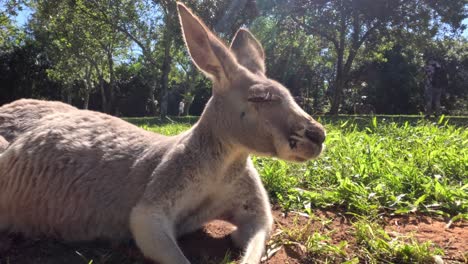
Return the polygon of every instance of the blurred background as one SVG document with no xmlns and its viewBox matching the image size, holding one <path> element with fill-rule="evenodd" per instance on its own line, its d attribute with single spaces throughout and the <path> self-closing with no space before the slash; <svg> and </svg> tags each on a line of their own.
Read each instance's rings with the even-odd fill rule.
<svg viewBox="0 0 468 264">
<path fill-rule="evenodd" d="M 437 1 L 433 0 L 201 0 L 197 1 L 183 1 L 214 31 L 228 44 L 239 27 L 248 27 L 264 46 L 268 76 L 284 84 L 303 108 L 312 114 L 432 114 L 468 115 L 468 54 L 467 5 L 465 0 Z M 0 0 L 0 105 L 21 98 L 33 98 L 64 101 L 80 108 L 86 108 L 126 117 L 178 115 L 180 102 L 184 102 L 184 115 L 199 115 L 211 94 L 211 84 L 194 67 L 189 58 L 180 33 L 175 0 Z"/>
</svg>

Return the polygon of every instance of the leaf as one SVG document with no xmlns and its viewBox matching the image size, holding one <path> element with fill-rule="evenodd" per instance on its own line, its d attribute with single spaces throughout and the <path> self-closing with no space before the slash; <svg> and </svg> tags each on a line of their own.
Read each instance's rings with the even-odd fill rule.
<svg viewBox="0 0 468 264">
<path fill-rule="evenodd" d="M 347 120 L 339 126 L 341 127 L 339 128 L 343 128 L 348 124 L 349 120 Z"/>
<path fill-rule="evenodd" d="M 425 194 L 421 196 L 414 202 L 415 207 L 416 206 L 417 206 L 424 201 L 425 201 L 426 197 L 427 199 L 427 194 Z"/>
<path fill-rule="evenodd" d="M 460 190 L 464 190 L 464 189 L 468 188 L 468 183 L 464 185 L 460 188 Z"/>
<path fill-rule="evenodd" d="M 439 117 L 438 124 L 439 125 L 441 125 L 444 120 L 445 116 L 446 115 L 442 115 Z"/>
</svg>

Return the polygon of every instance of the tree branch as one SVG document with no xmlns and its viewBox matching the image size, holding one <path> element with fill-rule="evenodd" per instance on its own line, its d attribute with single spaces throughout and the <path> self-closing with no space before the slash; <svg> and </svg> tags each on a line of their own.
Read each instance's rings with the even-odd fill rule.
<svg viewBox="0 0 468 264">
<path fill-rule="evenodd" d="M 346 75 L 350 72 L 351 66 L 359 50 L 362 45 L 375 30 L 377 27 L 377 25 L 373 25 L 372 27 L 367 30 L 361 38 L 356 40 L 353 44 L 351 48 L 347 59 L 345 64 L 344 71 L 345 75 Z"/>
<path fill-rule="evenodd" d="M 102 18 L 95 15 L 89 12 L 86 9 L 80 8 L 81 11 L 89 16 L 94 19 L 100 21 L 102 21 L 122 33 L 140 47 L 144 56 L 152 65 L 156 65 L 156 63 L 152 57 L 149 48 L 126 28 L 123 26 L 113 22 L 109 17 L 107 14 L 106 10 L 102 10 L 102 9 L 95 5 L 95 10 L 97 10 L 102 16 Z"/>
<path fill-rule="evenodd" d="M 309 33 L 315 34 L 319 35 L 329 41 L 332 42 L 336 49 L 338 50 L 339 46 L 338 40 L 333 36 L 329 34 L 326 32 L 321 31 L 316 28 L 312 26 L 307 25 L 303 22 L 297 19 L 296 17 L 292 16 L 291 15 L 292 20 L 296 23 L 300 25 L 300 26 L 309 31 Z"/>
</svg>

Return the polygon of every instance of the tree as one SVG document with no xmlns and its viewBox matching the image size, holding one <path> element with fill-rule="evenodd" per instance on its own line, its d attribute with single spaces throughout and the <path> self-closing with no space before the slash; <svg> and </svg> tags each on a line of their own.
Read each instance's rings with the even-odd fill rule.
<svg viewBox="0 0 468 264">
<path fill-rule="evenodd" d="M 448 86 L 443 89 L 442 105 L 452 114 L 459 115 L 468 115 L 468 85 L 467 87 L 468 79 L 468 39 L 465 37 L 457 39 L 448 39 L 440 40 L 434 43 L 434 53 L 438 55 L 437 59 L 441 62 L 442 66 L 448 74 Z"/>
<path fill-rule="evenodd" d="M 354 80 L 350 82 L 349 90 L 355 91 L 356 97 L 355 102 L 344 103 L 350 110 L 358 102 L 362 104 L 371 104 L 375 109 L 375 113 L 382 114 L 406 114 L 410 113 L 415 114 L 424 109 L 423 104 L 421 85 L 424 76 L 420 70 L 418 51 L 398 44 L 390 49 L 383 52 L 383 60 L 377 61 L 371 61 L 361 66 L 363 67 L 350 75 L 362 75 L 352 78 Z M 352 99 L 351 95 L 347 94 L 346 98 Z M 352 85 L 357 86 L 354 90 Z"/>
<path fill-rule="evenodd" d="M 44 47 L 39 42 L 28 38 L 23 41 L 21 46 L 14 46 L 10 49 L 0 52 L 0 105 L 21 98 L 45 98 L 53 100 L 60 99 L 60 84 L 48 78 L 47 71 L 51 66 L 51 62 L 47 57 L 44 51 Z"/>
<path fill-rule="evenodd" d="M 114 92 L 114 56 L 121 50 L 126 48 L 125 38 L 111 27 L 89 15 L 92 10 L 87 10 L 83 1 L 59 1 L 61 2 L 43 0 L 31 3 L 31 7 L 35 8 L 34 18 L 31 25 L 38 38 L 53 43 L 48 48 L 48 53 L 51 59 L 55 61 L 54 67 L 49 72 L 51 78 L 62 81 L 67 92 L 67 101 L 71 103 L 72 86 L 77 82 L 82 84 L 80 92 L 83 96 L 84 108 L 88 108 L 89 97 L 95 86 L 99 87 L 101 95 L 103 111 L 112 114 L 115 97 Z"/>
<path fill-rule="evenodd" d="M 138 47 L 144 59 L 146 66 L 154 71 L 151 83 L 153 83 L 152 88 L 149 92 L 150 101 L 154 101 L 155 92 L 159 91 L 160 101 L 160 108 L 161 118 L 167 114 L 168 98 L 168 92 L 170 84 L 169 76 L 173 65 L 173 56 L 178 50 L 183 49 L 183 43 L 180 33 L 175 1 L 165 0 L 137 0 L 117 1 L 91 0 L 85 2 L 88 9 L 97 12 L 97 14 L 89 13 L 94 15 L 95 19 L 102 21 L 121 32 Z M 232 1 L 201 1 L 188 4 L 198 12 L 209 25 L 214 25 L 216 20 L 224 14 L 223 9 Z M 236 14 L 233 13 L 234 19 L 223 22 L 223 26 L 231 29 L 227 35 L 232 36 L 235 32 L 232 28 L 246 21 L 243 18 L 251 12 L 238 13 Z M 244 4 L 244 10 L 256 10 L 251 8 L 251 0 Z"/>
<path fill-rule="evenodd" d="M 23 44 L 26 38 L 26 34 L 24 30 L 14 23 L 12 17 L 16 16 L 19 13 L 17 12 L 22 10 L 24 6 L 23 1 L 17 1 L 9 0 L 11 1 L 6 1 L 0 5 L 0 52 L 8 51 Z"/>
<path fill-rule="evenodd" d="M 322 52 L 323 43 L 319 37 L 310 37 L 291 23 L 282 23 L 285 14 L 279 14 L 276 16 L 263 16 L 256 19 L 252 24 L 251 30 L 263 45 L 267 59 L 266 64 L 268 75 L 286 85 L 297 99 L 299 104 L 308 112 L 323 112 L 325 106 L 324 101 L 326 86 L 333 74 L 333 62 L 331 57 Z"/>
<path fill-rule="evenodd" d="M 193 8 L 209 27 L 213 28 L 221 35 L 229 39 L 234 36 L 239 26 L 247 22 L 255 14 L 256 8 L 252 1 L 240 0 L 232 1 L 196 1 L 189 3 L 189 7 Z M 163 57 L 163 61 L 161 69 L 161 117 L 165 117 L 167 110 L 169 81 L 169 77 L 172 62 L 177 51 L 170 52 L 172 47 L 176 50 L 185 49 L 182 39 L 176 9 L 176 5 L 175 1 L 167 0 L 161 0 L 159 1 L 153 0 L 160 5 L 164 15 L 164 28 L 162 34 L 162 44 L 164 48 Z M 189 67 L 188 71 L 186 66 L 185 71 L 187 81 L 194 81 L 198 74 L 194 67 Z M 193 82 L 185 90 L 184 95 L 189 103 L 187 109 L 193 101 L 192 95 L 194 87 Z"/>
<path fill-rule="evenodd" d="M 337 114 L 342 100 L 342 93 L 348 82 L 355 58 L 361 50 L 362 46 L 369 42 L 376 42 L 391 29 L 398 28 L 424 35 L 430 38 L 441 32 L 442 27 L 450 28 L 452 33 L 462 28 L 461 23 L 462 19 L 466 17 L 463 0 L 446 1 L 420 0 L 405 1 L 369 0 L 277 0 L 262 4 L 269 12 L 289 14 L 285 22 L 292 22 L 310 35 L 316 35 L 328 41 L 336 59 L 335 68 L 335 76 L 330 94 L 331 100 L 331 114 Z"/>
<path fill-rule="evenodd" d="M 95 20 L 105 24 L 124 35 L 127 39 L 136 45 L 144 59 L 145 66 L 152 71 L 151 77 L 149 81 L 151 88 L 148 95 L 151 101 L 154 101 L 155 93 L 157 89 L 159 72 L 160 67 L 157 58 L 157 49 L 160 38 L 160 32 L 162 27 L 164 27 L 164 23 L 160 6 L 151 1 L 140 0 L 116 1 L 94 0 L 84 1 L 84 6 L 83 10 L 91 17 Z"/>
</svg>

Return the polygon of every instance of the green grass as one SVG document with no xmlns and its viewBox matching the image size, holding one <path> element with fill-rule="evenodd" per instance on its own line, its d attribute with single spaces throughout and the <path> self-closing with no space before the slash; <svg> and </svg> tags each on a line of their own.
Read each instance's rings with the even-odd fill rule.
<svg viewBox="0 0 468 264">
<path fill-rule="evenodd" d="M 256 159 L 256 164 L 270 193 L 285 207 L 301 207 L 305 209 L 311 207 L 343 207 L 349 212 L 367 215 L 382 212 L 402 213 L 417 212 L 432 213 L 452 217 L 468 217 L 468 131 L 464 128 L 446 124 L 442 125 L 433 124 L 422 121 L 415 125 L 377 122 L 374 118 L 367 127 L 360 127 L 349 121 L 337 124 L 325 123 L 328 133 L 326 143 L 328 147 L 320 159 L 301 165 L 293 165 L 270 159 Z M 275 172 L 271 173 L 272 168 Z"/>
<path fill-rule="evenodd" d="M 288 227 L 285 227 L 278 223 L 280 231 L 277 236 L 273 236 L 270 242 L 270 245 L 283 245 L 297 252 L 298 251 L 304 253 L 309 263 L 342 263 L 349 257 L 345 249 L 348 247 L 347 241 L 342 241 L 337 245 L 333 245 L 331 235 L 335 230 L 322 230 L 327 228 L 327 221 L 321 223 L 323 228 L 315 229 L 312 224 L 313 221 L 320 221 L 324 219 L 313 217 L 306 224 L 302 223 L 297 223 L 297 219 L 295 219 L 293 225 Z"/>
<path fill-rule="evenodd" d="M 272 242 L 286 245 L 299 245 L 309 258 L 309 263 L 434 263 L 434 255 L 443 255 L 443 251 L 429 242 L 419 243 L 412 237 L 390 237 L 379 223 L 369 219 L 377 219 L 383 215 L 406 214 L 415 213 L 442 216 L 447 220 L 456 221 L 468 218 L 468 128 L 468 118 L 458 117 L 443 117 L 432 120 L 426 120 L 413 116 L 341 116 L 337 117 L 323 117 L 318 120 L 326 127 L 327 132 L 326 149 L 319 159 L 300 164 L 289 163 L 275 158 L 253 157 L 254 163 L 272 200 L 286 211 L 297 210 L 307 213 L 314 218 L 313 209 L 330 209 L 347 215 L 353 221 L 350 236 L 359 247 L 351 253 L 346 251 L 347 245 L 346 241 L 338 245 L 331 244 L 329 231 L 305 232 L 303 227 L 284 229 L 281 235 Z M 196 121 L 195 116 L 176 120 L 161 122 L 153 118 L 130 119 L 130 121 L 152 131 L 168 135 L 177 134 L 187 129 Z"/>
<path fill-rule="evenodd" d="M 443 250 L 433 246 L 430 242 L 418 243 L 412 236 L 399 236 L 392 238 L 378 223 L 366 220 L 360 220 L 354 223 L 354 235 L 360 248 L 356 254 L 361 259 L 366 259 L 368 263 L 434 263 L 434 256 L 438 256 L 443 255 Z"/>
</svg>

